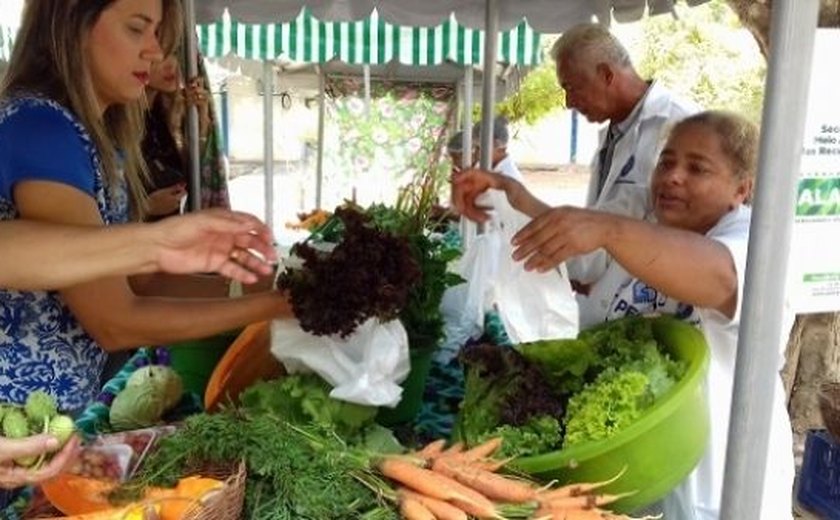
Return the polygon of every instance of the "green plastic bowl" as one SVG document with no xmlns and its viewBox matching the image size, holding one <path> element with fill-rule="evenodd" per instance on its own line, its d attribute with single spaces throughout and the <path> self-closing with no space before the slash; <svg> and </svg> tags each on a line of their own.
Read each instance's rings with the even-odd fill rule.
<svg viewBox="0 0 840 520">
<path fill-rule="evenodd" d="M 631 513 L 652 504 L 665 496 L 690 474 L 705 452 L 710 428 L 710 420 L 704 384 L 709 358 L 708 346 L 702 333 L 693 326 L 669 317 L 656 317 L 653 328 L 656 339 L 674 359 L 685 361 L 688 365 L 685 376 L 634 424 L 611 438 L 541 455 L 520 458 L 515 461 L 516 467 L 540 480 L 556 480 L 561 484 L 580 482 L 602 482 L 623 473 L 616 481 L 600 490 L 609 494 L 634 493 L 610 506 L 613 511 Z"/>
</svg>

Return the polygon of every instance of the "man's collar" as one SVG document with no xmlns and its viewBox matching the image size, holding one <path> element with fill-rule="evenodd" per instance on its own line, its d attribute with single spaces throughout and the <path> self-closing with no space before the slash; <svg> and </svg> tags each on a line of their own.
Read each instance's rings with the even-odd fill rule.
<svg viewBox="0 0 840 520">
<path fill-rule="evenodd" d="M 634 106 L 633 109 L 629 115 L 621 121 L 616 123 L 610 122 L 610 131 L 617 131 L 619 135 L 624 135 L 629 128 L 634 124 L 639 117 L 650 93 L 654 86 L 655 81 L 648 81 L 648 86 L 643 95 Z"/>
</svg>

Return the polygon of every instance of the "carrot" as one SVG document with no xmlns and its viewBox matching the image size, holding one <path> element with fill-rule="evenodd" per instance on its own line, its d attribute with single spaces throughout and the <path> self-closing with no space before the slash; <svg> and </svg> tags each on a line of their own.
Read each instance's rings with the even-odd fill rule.
<svg viewBox="0 0 840 520">
<path fill-rule="evenodd" d="M 400 513 L 405 520 L 437 520 L 437 517 L 426 507 L 420 502 L 412 498 L 406 496 L 400 497 Z"/>
<path fill-rule="evenodd" d="M 571 484 L 558 488 L 547 490 L 542 493 L 542 497 L 548 497 L 549 499 L 583 495 L 588 494 L 595 490 L 616 482 L 627 470 L 626 465 L 618 474 L 611 478 L 600 482 L 590 483 L 577 483 Z"/>
<path fill-rule="evenodd" d="M 626 497 L 634 494 L 634 491 L 629 493 L 596 495 L 583 495 L 572 497 L 566 497 L 558 498 L 546 501 L 540 498 L 541 503 L 553 509 L 592 509 L 612 503 Z"/>
<path fill-rule="evenodd" d="M 457 442 L 452 445 L 441 453 L 441 455 L 452 455 L 461 454 L 464 449 L 464 444 L 461 442 Z"/>
<path fill-rule="evenodd" d="M 444 459 L 437 459 L 433 465 L 433 470 L 441 474 L 451 478 L 479 492 L 492 500 L 514 503 L 523 503 L 537 499 L 538 491 L 527 483 L 518 481 L 452 460 Z"/>
<path fill-rule="evenodd" d="M 419 451 L 418 450 L 417 455 L 421 457 L 428 458 L 434 457 L 442 453 L 446 443 L 446 439 L 438 439 L 440 440 L 433 441 L 429 443 Z"/>
<path fill-rule="evenodd" d="M 460 456 L 465 460 L 472 461 L 487 458 L 497 451 L 501 446 L 503 441 L 501 437 L 495 437 L 479 445 L 473 447 L 463 452 Z"/>
<path fill-rule="evenodd" d="M 469 464 L 470 466 L 478 468 L 494 473 L 506 465 L 516 457 L 511 457 L 504 459 L 499 460 L 493 459 L 482 459 L 474 461 L 470 461 Z"/>
<path fill-rule="evenodd" d="M 491 501 L 476 491 L 467 488 L 471 496 L 467 499 L 456 498 L 449 501 L 450 503 L 468 514 L 480 519 L 504 520 L 504 516 L 500 515 L 495 506 Z"/>
<path fill-rule="evenodd" d="M 412 499 L 422 504 L 436 517 L 440 520 L 468 520 L 466 513 L 450 504 L 446 502 L 439 500 L 417 493 L 405 488 L 401 488 L 398 492 L 400 498 L 407 497 Z"/>
<path fill-rule="evenodd" d="M 439 500 L 448 501 L 457 500 L 461 503 L 472 504 L 479 508 L 488 506 L 493 510 L 493 504 L 485 497 L 448 477 L 427 469 L 421 468 L 399 459 L 389 458 L 380 462 L 379 469 L 383 475 L 417 492 Z M 469 512 L 462 507 L 458 506 L 462 510 Z"/>
</svg>

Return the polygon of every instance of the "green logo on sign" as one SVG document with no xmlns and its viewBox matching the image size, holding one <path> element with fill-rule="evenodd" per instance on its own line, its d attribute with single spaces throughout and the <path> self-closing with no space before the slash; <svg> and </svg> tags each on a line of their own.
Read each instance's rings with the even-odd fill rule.
<svg viewBox="0 0 840 520">
<path fill-rule="evenodd" d="M 840 178 L 834 178 L 816 179 L 801 179 L 798 186 L 798 191 L 796 216 L 829 216 L 840 215 Z"/>
</svg>

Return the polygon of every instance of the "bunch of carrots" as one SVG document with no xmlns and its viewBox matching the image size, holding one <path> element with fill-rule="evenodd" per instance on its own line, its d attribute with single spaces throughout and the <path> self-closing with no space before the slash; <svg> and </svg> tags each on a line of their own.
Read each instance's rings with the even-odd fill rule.
<svg viewBox="0 0 840 520">
<path fill-rule="evenodd" d="M 598 489 L 615 481 L 621 474 L 605 482 L 574 484 L 558 488 L 541 487 L 527 480 L 495 473 L 509 460 L 494 459 L 493 455 L 501 445 L 501 439 L 497 438 L 467 450 L 459 443 L 446 449 L 444 440 L 434 441 L 415 453 L 384 458 L 379 462 L 378 469 L 382 475 L 397 483 L 398 487 L 393 497 L 399 505 L 401 515 L 406 520 L 467 520 L 473 517 L 480 519 L 498 519 L 528 518 L 536 520 L 631 520 L 630 517 L 614 514 L 600 508 L 629 495 L 625 494 L 612 495 L 596 493 Z"/>
</svg>

